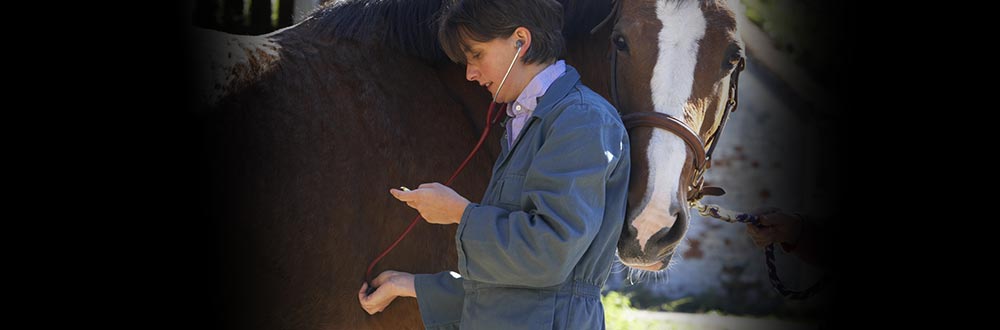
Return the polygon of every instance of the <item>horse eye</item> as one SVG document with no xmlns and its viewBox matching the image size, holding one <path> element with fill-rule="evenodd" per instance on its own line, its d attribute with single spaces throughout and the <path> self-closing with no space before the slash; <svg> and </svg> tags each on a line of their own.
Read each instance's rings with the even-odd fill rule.
<svg viewBox="0 0 1000 330">
<path fill-rule="evenodd" d="M 613 41 L 619 51 L 628 51 L 628 45 L 623 35 L 618 35 L 613 38 Z"/>
<path fill-rule="evenodd" d="M 729 70 L 735 67 L 739 62 L 742 58 L 742 56 L 740 55 L 732 55 L 734 56 L 730 56 L 728 60 L 723 63 L 723 69 L 728 70 Z"/>
<path fill-rule="evenodd" d="M 728 71 L 734 68 L 744 57 L 742 48 L 736 45 L 731 45 L 727 51 L 728 55 L 722 64 L 722 68 L 724 71 Z"/>
</svg>

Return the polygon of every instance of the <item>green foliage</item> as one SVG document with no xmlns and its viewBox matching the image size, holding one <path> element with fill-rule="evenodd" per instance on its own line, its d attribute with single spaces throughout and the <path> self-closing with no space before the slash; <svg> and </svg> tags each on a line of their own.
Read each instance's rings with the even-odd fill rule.
<svg viewBox="0 0 1000 330">
<path fill-rule="evenodd" d="M 610 291 L 606 295 L 602 296 L 602 303 L 604 307 L 605 315 L 605 321 L 607 329 L 650 329 L 654 328 L 654 323 L 647 320 L 640 320 L 631 314 L 634 310 L 631 305 L 630 297 L 614 291 Z"/>
<path fill-rule="evenodd" d="M 611 330 L 622 329 L 721 330 L 738 329 L 745 325 L 749 328 L 772 329 L 795 327 L 806 324 L 814 324 L 816 320 L 815 316 L 810 317 L 780 316 L 771 314 L 754 316 L 744 315 L 736 315 L 725 309 L 714 308 L 709 306 L 720 306 L 719 302 L 713 302 L 708 295 L 697 297 L 688 297 L 660 303 L 649 310 L 642 310 L 634 307 L 633 302 L 642 292 L 631 292 L 623 293 L 611 291 L 602 297 L 602 303 L 604 307 L 606 328 Z M 679 310 L 691 310 L 691 313 L 679 312 Z M 655 310 L 663 310 L 669 312 L 659 312 Z"/>
<path fill-rule="evenodd" d="M 632 323 L 634 323 L 634 318 L 630 318 L 627 313 L 631 308 L 631 304 L 628 297 L 617 292 L 611 291 L 602 297 L 602 303 L 604 307 L 606 328 L 611 329 L 628 329 L 632 327 Z"/>
<path fill-rule="evenodd" d="M 822 51 L 825 45 L 822 38 L 816 38 L 818 33 L 822 32 L 815 13 L 810 12 L 811 8 L 807 2 L 784 0 L 742 0 L 747 9 L 746 14 L 750 20 L 760 27 L 775 41 L 777 48 L 789 53 L 793 59 L 800 60 L 808 53 Z"/>
<path fill-rule="evenodd" d="M 660 306 L 661 310 L 673 312 L 678 310 L 678 306 L 686 304 L 693 301 L 693 298 L 689 297 L 682 298 L 664 303 Z"/>
<path fill-rule="evenodd" d="M 817 0 L 740 0 L 746 8 L 745 12 L 749 20 L 766 32 L 774 43 L 774 47 L 787 54 L 794 62 L 803 67 L 822 84 L 832 84 L 837 74 L 831 66 L 841 64 L 845 61 L 841 38 L 848 22 L 842 2 L 825 2 Z"/>
</svg>

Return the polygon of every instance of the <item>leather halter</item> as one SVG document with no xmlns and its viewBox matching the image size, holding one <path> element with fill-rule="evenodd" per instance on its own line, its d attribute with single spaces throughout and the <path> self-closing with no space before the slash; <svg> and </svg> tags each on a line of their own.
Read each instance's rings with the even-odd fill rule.
<svg viewBox="0 0 1000 330">
<path fill-rule="evenodd" d="M 721 187 L 704 187 L 704 173 L 711 165 L 711 157 L 727 121 L 729 113 L 735 111 L 737 107 L 737 95 L 739 74 L 745 67 L 745 58 L 741 58 L 731 74 L 726 107 L 718 128 L 705 143 L 691 127 L 681 120 L 666 114 L 655 112 L 634 112 L 623 115 L 622 119 L 626 129 L 630 131 L 637 127 L 649 127 L 663 129 L 682 139 L 693 154 L 692 159 L 695 173 L 688 187 L 688 202 L 692 204 L 707 195 L 718 196 L 726 193 Z M 619 110 L 623 109 L 618 93 L 617 56 L 618 49 L 611 49 L 611 95 L 614 103 Z"/>
</svg>

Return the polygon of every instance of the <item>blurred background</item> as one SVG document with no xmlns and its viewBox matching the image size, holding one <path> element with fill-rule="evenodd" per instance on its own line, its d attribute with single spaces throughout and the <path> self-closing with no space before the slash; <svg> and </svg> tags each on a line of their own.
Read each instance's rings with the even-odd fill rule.
<svg viewBox="0 0 1000 330">
<path fill-rule="evenodd" d="M 837 135 L 842 114 L 843 93 L 848 77 L 849 52 L 843 40 L 851 23 L 842 2 L 813 0 L 730 0 L 730 6 L 737 11 L 748 58 L 746 71 L 740 76 L 739 107 L 730 119 L 706 176 L 706 184 L 726 188 L 726 196 L 705 198 L 702 202 L 717 204 L 733 210 L 748 211 L 768 205 L 821 218 L 834 218 L 838 215 L 841 169 Z M 812 329 L 829 327 L 831 306 L 836 288 L 829 286 L 816 297 L 796 302 L 779 296 L 769 282 L 762 249 L 755 247 L 745 232 L 746 227 L 692 214 L 691 228 L 668 270 L 655 274 L 639 274 L 617 264 L 606 287 L 604 299 L 609 329 Z M 262 34 L 300 22 L 323 1 L 309 0 L 212 0 L 187 2 L 191 25 L 238 34 Z M 776 249 L 778 272 L 789 288 L 804 289 L 819 280 L 824 272 Z"/>
</svg>

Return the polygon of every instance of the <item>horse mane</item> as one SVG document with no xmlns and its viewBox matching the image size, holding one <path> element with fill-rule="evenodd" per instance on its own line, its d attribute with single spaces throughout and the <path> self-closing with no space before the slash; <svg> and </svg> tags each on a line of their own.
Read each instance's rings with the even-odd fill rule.
<svg viewBox="0 0 1000 330">
<path fill-rule="evenodd" d="M 439 12 L 449 0 L 341 0 L 332 2 L 312 13 L 309 17 L 317 22 L 316 33 L 326 38 L 333 37 L 386 46 L 412 56 L 434 62 L 448 59 L 440 46 L 437 34 L 437 21 Z M 563 34 L 568 40 L 586 35 L 611 13 L 613 0 L 560 0 L 564 8 L 565 21 Z"/>
<path fill-rule="evenodd" d="M 442 2 L 448 0 L 342 0 L 335 1 L 311 14 L 309 18 L 316 21 L 317 27 L 315 32 L 326 38 L 335 37 L 386 46 L 400 51 L 408 55 L 431 61 L 447 59 L 439 44 L 437 36 L 437 14 L 442 7 Z"/>
<path fill-rule="evenodd" d="M 590 34 L 592 30 L 605 20 L 612 12 L 613 5 L 622 0 L 560 0 L 564 8 L 564 23 L 563 34 L 566 39 L 569 40 L 579 37 L 585 37 Z"/>
</svg>

